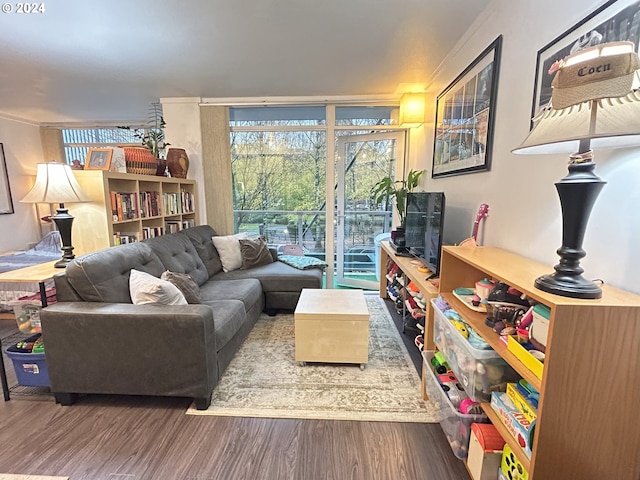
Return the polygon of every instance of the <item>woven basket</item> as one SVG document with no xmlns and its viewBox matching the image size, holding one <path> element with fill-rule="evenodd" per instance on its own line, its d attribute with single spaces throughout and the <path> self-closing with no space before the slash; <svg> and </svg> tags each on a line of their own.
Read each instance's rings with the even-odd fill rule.
<svg viewBox="0 0 640 480">
<path fill-rule="evenodd" d="M 126 172 L 130 173 L 148 175 L 155 175 L 158 167 L 157 160 L 149 150 L 143 147 L 123 146 L 125 154 Z"/>
</svg>

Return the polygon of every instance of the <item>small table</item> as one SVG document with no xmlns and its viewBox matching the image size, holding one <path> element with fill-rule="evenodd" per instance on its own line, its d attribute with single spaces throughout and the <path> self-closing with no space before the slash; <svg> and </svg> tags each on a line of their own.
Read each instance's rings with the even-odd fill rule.
<svg viewBox="0 0 640 480">
<path fill-rule="evenodd" d="M 38 283 L 43 308 L 47 306 L 46 288 L 45 283 L 52 278 L 56 274 L 64 271 L 64 269 L 53 267 L 58 260 L 48 262 L 6 272 L 0 274 L 0 282 L 34 283 Z M 2 351 L 1 338 L 0 340 L 0 378 L 5 402 L 10 399 L 10 390 L 8 384 Z"/>
<path fill-rule="evenodd" d="M 303 366 L 306 362 L 357 363 L 362 370 L 368 361 L 369 313 L 362 290 L 307 289 L 303 289 L 294 313 L 295 327 L 295 360 Z"/>
</svg>

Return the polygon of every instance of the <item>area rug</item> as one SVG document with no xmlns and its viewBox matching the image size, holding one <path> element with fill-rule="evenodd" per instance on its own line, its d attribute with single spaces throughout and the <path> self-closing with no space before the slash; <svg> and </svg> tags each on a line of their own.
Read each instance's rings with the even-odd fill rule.
<svg viewBox="0 0 640 480">
<path fill-rule="evenodd" d="M 191 406 L 186 414 L 201 415 L 310 419 L 410 422 L 430 423 L 438 421 L 436 408 L 429 402 L 423 401 L 421 395 L 421 381 L 398 332 L 382 300 L 376 295 L 365 295 L 370 315 L 369 344 L 369 362 L 363 371 L 356 365 L 328 364 L 311 363 L 301 367 L 294 359 L 294 318 L 293 314 L 272 316 L 262 315 L 224 373 L 213 393 L 210 409 L 200 411 Z"/>
<path fill-rule="evenodd" d="M 52 476 L 30 475 L 8 474 L 0 474 L 0 480 L 69 480 L 69 476 Z"/>
</svg>

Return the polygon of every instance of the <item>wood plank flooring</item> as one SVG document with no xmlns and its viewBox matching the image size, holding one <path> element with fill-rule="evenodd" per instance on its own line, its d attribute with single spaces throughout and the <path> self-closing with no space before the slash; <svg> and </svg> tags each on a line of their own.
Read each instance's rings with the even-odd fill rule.
<svg viewBox="0 0 640 480">
<path fill-rule="evenodd" d="M 89 395 L 82 397 L 74 407 L 60 407 L 48 396 L 15 396 L 8 402 L 0 402 L 0 472 L 39 475 L 67 475 L 72 480 L 200 480 L 277 479 L 314 480 L 373 479 L 470 480 L 462 462 L 455 458 L 438 424 L 413 424 L 374 422 L 242 418 L 184 415 L 191 400 L 176 398 Z M 12 366 L 7 364 L 10 380 L 14 379 Z"/>
</svg>

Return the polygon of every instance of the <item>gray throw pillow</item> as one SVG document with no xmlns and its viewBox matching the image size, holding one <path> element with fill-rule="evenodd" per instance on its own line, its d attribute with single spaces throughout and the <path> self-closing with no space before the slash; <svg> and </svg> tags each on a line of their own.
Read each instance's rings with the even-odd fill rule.
<svg viewBox="0 0 640 480">
<path fill-rule="evenodd" d="M 273 259 L 265 241 L 262 237 L 261 238 L 250 240 L 251 239 L 239 240 L 242 258 L 242 269 L 248 269 L 267 264 L 272 263 Z"/>
<path fill-rule="evenodd" d="M 171 272 L 167 270 L 161 274 L 161 279 L 169 282 L 179 289 L 184 296 L 188 304 L 198 304 L 202 303 L 201 299 L 200 288 L 190 275 L 182 273 Z"/>
</svg>

